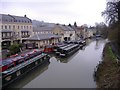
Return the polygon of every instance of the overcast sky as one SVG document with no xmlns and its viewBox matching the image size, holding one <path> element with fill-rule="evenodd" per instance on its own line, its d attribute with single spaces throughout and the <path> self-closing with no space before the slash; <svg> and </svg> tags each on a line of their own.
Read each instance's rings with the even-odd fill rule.
<svg viewBox="0 0 120 90">
<path fill-rule="evenodd" d="M 54 23 L 68 24 L 67 25 L 70 23 L 72 24 L 76 21 L 78 25 L 86 24 L 90 25 L 94 25 L 95 22 L 103 22 L 104 20 L 102 16 L 101 18 L 101 13 L 104 9 L 105 11 L 106 4 L 106 0 L 1 0 L 0 3 L 2 4 L 0 8 L 0 13 L 4 14 L 8 14 L 20 16 L 24 16 L 26 13 L 27 17 L 28 17 L 33 20 L 34 19 L 47 22 Z"/>
</svg>

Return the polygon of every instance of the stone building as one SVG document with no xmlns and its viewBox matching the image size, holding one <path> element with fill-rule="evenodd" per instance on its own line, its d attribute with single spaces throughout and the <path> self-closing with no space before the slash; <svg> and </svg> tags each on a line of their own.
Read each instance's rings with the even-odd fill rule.
<svg viewBox="0 0 120 90">
<path fill-rule="evenodd" d="M 61 41 L 66 41 L 75 40 L 75 30 L 69 26 L 66 25 L 56 24 L 53 30 L 52 29 L 53 34 L 60 35 L 62 36 Z"/>
<path fill-rule="evenodd" d="M 8 14 L 9 15 L 5 14 L 0 14 L 0 23 L 1 21 L 0 25 L 1 39 L 1 44 L 3 48 L 10 46 L 12 43 L 16 41 L 17 43 L 21 43 L 24 42 L 25 39 L 30 37 L 33 33 L 32 20 L 27 17 L 26 15 L 24 16 L 16 16 Z"/>
<path fill-rule="evenodd" d="M 26 43 L 35 43 L 36 47 L 40 48 L 43 47 L 47 46 L 48 45 L 53 45 L 60 42 L 61 36 L 62 35 L 48 34 L 34 34 L 34 35 L 26 40 Z"/>
<path fill-rule="evenodd" d="M 61 35 L 61 39 L 60 42 L 65 41 L 71 40 L 75 40 L 75 30 L 69 26 L 67 25 L 58 24 L 50 23 L 43 23 L 45 22 L 41 23 L 41 21 L 39 24 L 37 23 L 38 24 L 33 26 L 33 31 L 34 35 L 37 34 L 48 34 Z"/>
</svg>

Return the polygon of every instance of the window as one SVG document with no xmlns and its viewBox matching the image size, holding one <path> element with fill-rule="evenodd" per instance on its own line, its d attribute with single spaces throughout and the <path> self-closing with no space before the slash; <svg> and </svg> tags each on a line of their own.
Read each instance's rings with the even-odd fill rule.
<svg viewBox="0 0 120 90">
<path fill-rule="evenodd" d="M 3 29 L 3 25 L 2 24 L 1 29 Z"/>
<path fill-rule="evenodd" d="M 28 25 L 27 28 L 28 30 Z"/>
<path fill-rule="evenodd" d="M 5 29 L 7 29 L 7 26 L 5 24 Z"/>
<path fill-rule="evenodd" d="M 9 33 L 5 33 L 7 34 L 8 37 L 9 35 Z"/>
<path fill-rule="evenodd" d="M 15 25 L 13 25 L 13 29 L 15 29 Z"/>
<path fill-rule="evenodd" d="M 24 30 L 26 28 L 24 25 Z"/>
<path fill-rule="evenodd" d="M 23 29 L 23 26 L 21 26 L 21 29 Z"/>
<path fill-rule="evenodd" d="M 2 37 L 4 37 L 4 33 L 2 33 Z"/>
<path fill-rule="evenodd" d="M 11 68 L 14 67 L 14 63 L 10 63 L 7 67 L 8 67 L 9 70 Z"/>
<path fill-rule="evenodd" d="M 19 30 L 19 25 L 18 28 Z"/>
<path fill-rule="evenodd" d="M 32 28 L 30 25 L 30 30 Z"/>
<path fill-rule="evenodd" d="M 9 24 L 9 29 L 11 29 L 11 26 Z"/>
<path fill-rule="evenodd" d="M 45 41 L 42 42 L 45 43 Z"/>
<path fill-rule="evenodd" d="M 2 33 L 2 37 L 5 37 L 5 33 Z"/>
<path fill-rule="evenodd" d="M 4 33 L 5 37 L 7 36 L 7 33 Z"/>
</svg>

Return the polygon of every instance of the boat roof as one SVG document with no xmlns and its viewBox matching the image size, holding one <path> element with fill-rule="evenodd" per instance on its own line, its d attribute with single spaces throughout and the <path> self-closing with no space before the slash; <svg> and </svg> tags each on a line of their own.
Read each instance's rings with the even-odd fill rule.
<svg viewBox="0 0 120 90">
<path fill-rule="evenodd" d="M 32 54 L 37 51 L 41 51 L 40 50 L 34 49 L 35 50 L 25 52 L 15 56 L 7 58 L 3 60 L 0 60 L 0 66 L 4 66 L 13 62 L 13 61 L 17 61 L 19 59 L 25 58 L 25 57 L 29 55 L 27 54 Z M 22 55 L 23 55 L 23 56 L 22 57 Z"/>
<path fill-rule="evenodd" d="M 69 44 L 67 45 L 59 48 L 62 49 L 66 48 L 72 45 L 74 44 Z"/>
<path fill-rule="evenodd" d="M 9 69 L 1 73 L 4 73 L 2 74 L 8 73 L 9 74 L 18 70 L 24 67 L 37 60 L 39 60 L 36 58 L 43 58 L 41 57 L 48 55 L 44 53 L 41 54 L 29 60 L 24 63 L 22 63 L 18 65 L 15 67 L 13 68 L 15 69 Z"/>
<path fill-rule="evenodd" d="M 64 50 L 68 50 L 76 46 L 78 46 L 78 44 L 76 44 L 72 46 L 64 49 Z"/>
</svg>

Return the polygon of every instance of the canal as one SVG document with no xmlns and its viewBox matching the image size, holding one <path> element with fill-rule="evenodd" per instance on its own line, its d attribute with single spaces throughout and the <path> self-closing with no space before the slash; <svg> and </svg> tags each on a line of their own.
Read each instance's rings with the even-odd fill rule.
<svg viewBox="0 0 120 90">
<path fill-rule="evenodd" d="M 54 55 L 51 55 L 50 63 L 47 64 L 37 68 L 29 73 L 28 73 L 23 77 L 9 85 L 8 87 L 19 88 L 96 88 L 96 84 L 94 80 L 93 73 L 94 73 L 94 69 L 97 65 L 102 59 L 102 52 L 105 44 L 105 40 L 98 40 L 100 41 L 92 40 L 87 40 L 87 44 L 83 49 L 78 51 L 69 57 L 67 58 L 60 58 Z"/>
</svg>

